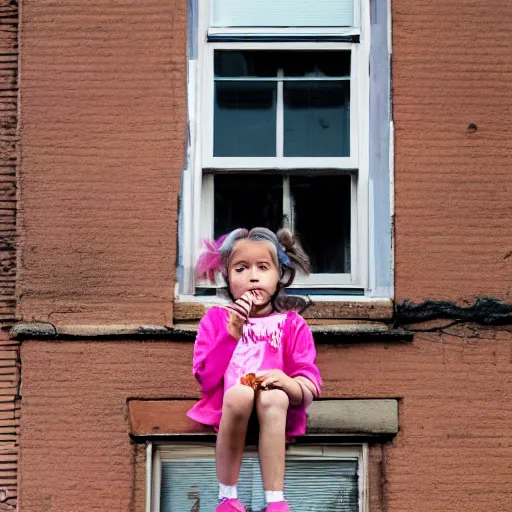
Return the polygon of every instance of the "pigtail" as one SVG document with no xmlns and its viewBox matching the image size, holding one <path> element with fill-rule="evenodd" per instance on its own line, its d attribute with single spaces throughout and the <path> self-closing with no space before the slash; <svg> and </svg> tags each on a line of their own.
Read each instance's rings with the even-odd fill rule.
<svg viewBox="0 0 512 512">
<path fill-rule="evenodd" d="M 305 275 L 309 275 L 311 272 L 311 265 L 310 260 L 299 242 L 294 236 L 288 228 L 281 228 L 276 235 L 279 242 L 289 262 L 286 266 L 286 268 L 281 280 L 281 284 L 282 288 L 290 286 L 294 279 L 297 271 Z"/>
<path fill-rule="evenodd" d="M 274 310 L 278 312 L 295 311 L 300 314 L 310 306 L 313 305 L 313 301 L 308 297 L 288 295 L 282 290 L 279 290 L 275 296 L 273 300 L 273 304 Z"/>
<path fill-rule="evenodd" d="M 282 289 L 291 285 L 295 277 L 297 272 L 307 275 L 311 274 L 311 265 L 310 260 L 299 242 L 294 236 L 288 228 L 281 228 L 276 234 L 281 249 L 283 253 L 281 260 L 285 260 L 286 264 L 282 265 L 283 273 L 280 280 L 279 290 L 273 301 L 274 307 L 276 311 L 297 311 L 299 314 L 312 304 L 311 299 L 298 296 L 288 295 Z"/>
</svg>

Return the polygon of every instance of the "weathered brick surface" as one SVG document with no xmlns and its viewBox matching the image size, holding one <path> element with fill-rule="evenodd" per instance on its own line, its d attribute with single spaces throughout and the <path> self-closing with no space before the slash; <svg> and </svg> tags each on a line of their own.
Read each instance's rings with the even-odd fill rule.
<svg viewBox="0 0 512 512">
<path fill-rule="evenodd" d="M 396 0 L 392 2 L 393 32 L 393 86 L 392 93 L 395 127 L 395 288 L 398 301 L 407 298 L 417 301 L 427 298 L 472 301 L 475 296 L 490 296 L 509 301 L 511 297 L 512 260 L 510 256 L 512 233 L 512 183 L 510 172 L 512 145 L 511 107 L 512 103 L 512 60 L 510 56 L 512 21 L 512 3 L 507 0 L 498 0 L 491 3 L 470 0 L 445 2 Z M 473 133 L 466 128 L 473 122 L 478 130 Z"/>
<path fill-rule="evenodd" d="M 0 332 L 0 511 L 17 509 L 17 469 L 19 450 L 18 436 L 19 428 L 20 406 L 18 398 L 19 390 L 19 343 L 8 340 L 7 330 L 11 327 L 15 317 L 16 249 L 16 176 L 19 163 L 18 100 L 18 0 L 1 0 L 0 5 Z"/>
<path fill-rule="evenodd" d="M 449 334 L 420 333 L 412 345 L 369 344 L 339 347 L 324 345 L 318 347 L 319 363 L 324 379 L 324 396 L 332 398 L 400 398 L 400 430 L 394 442 L 383 447 L 381 467 L 384 480 L 372 483 L 373 501 L 382 496 L 382 510 L 389 512 L 431 512 L 448 509 L 455 512 L 481 512 L 510 509 L 510 481 L 512 477 L 512 410 L 510 406 L 510 392 L 512 388 L 512 335 L 505 331 L 473 331 L 462 328 Z M 23 411 L 21 424 L 22 476 L 20 503 L 23 512 L 56 511 L 110 511 L 143 510 L 143 503 L 133 504 L 133 495 L 143 496 L 141 469 L 134 466 L 134 451 L 128 436 L 129 425 L 126 402 L 128 398 L 193 398 L 199 395 L 191 374 L 192 344 L 161 342 L 27 342 L 22 343 L 23 379 Z"/>
<path fill-rule="evenodd" d="M 6 330 L 11 326 L 15 316 L 15 299 L 16 257 L 15 245 L 16 233 L 16 174 L 19 162 L 18 103 L 18 2 L 14 0 L 2 0 L 0 4 L 0 328 Z"/>
<path fill-rule="evenodd" d="M 186 2 L 175 0 L 124 1 L 74 0 L 26 0 L 23 5 L 22 34 L 22 166 L 19 179 L 21 208 L 19 222 L 21 253 L 19 317 L 59 323 L 171 323 L 176 259 L 177 201 L 186 140 Z"/>
<path fill-rule="evenodd" d="M 2 331 L 0 335 L 0 511 L 7 510 L 16 510 L 18 486 L 17 482 L 18 474 L 20 411 L 20 402 L 19 398 L 20 384 L 19 343 L 9 339 L 7 333 Z"/>
<path fill-rule="evenodd" d="M 186 96 L 186 2 L 177 0 L 119 1 L 24 0 L 22 26 L 22 165 L 19 175 L 21 261 L 18 317 L 64 324 L 160 324 L 172 321 L 177 199 L 185 146 Z M 393 100 L 395 127 L 395 218 L 396 298 L 468 300 L 480 295 L 510 300 L 511 181 L 510 177 L 511 127 L 510 39 L 512 4 L 505 0 L 488 3 L 470 0 L 444 2 L 393 0 Z M 460 330 L 450 333 L 418 333 L 413 344 L 320 345 L 319 360 L 327 398 L 400 398 L 400 432 L 393 443 L 372 449 L 373 468 L 371 485 L 371 512 L 482 512 L 511 509 L 512 449 L 512 336 L 506 330 Z M 20 508 L 23 512 L 144 511 L 144 452 L 129 441 L 126 401 L 130 398 L 191 398 L 199 396 L 190 374 L 191 344 L 164 342 L 22 342 L 23 396 Z M 16 344 L 0 352 L 8 376 L 0 404 L 0 419 L 7 422 L 0 432 L 6 451 L 0 454 L 0 506 L 15 505 L 18 418 Z M 0 181 L 7 197 L 13 197 L 16 139 L 0 140 Z M 15 83 L 13 57 L 0 62 L 0 91 L 12 91 Z M 16 124 L 13 95 L 9 92 L 2 125 L 13 138 Z M 12 291 L 14 252 L 4 251 L 0 268 L 9 276 L 0 286 Z M 14 226 L 14 210 L 0 203 L 3 226 Z M 12 33 L 5 37 L 7 56 L 17 48 Z M 0 2 L 0 10 L 14 6 L 16 2 Z M 12 315 L 12 302 L 3 304 L 7 315 Z M 2 494 L 1 479 L 11 494 Z"/>
</svg>

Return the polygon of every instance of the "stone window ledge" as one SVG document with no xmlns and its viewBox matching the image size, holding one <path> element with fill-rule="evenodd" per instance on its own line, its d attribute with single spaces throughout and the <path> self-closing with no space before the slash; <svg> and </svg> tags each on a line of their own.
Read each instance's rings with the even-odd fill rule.
<svg viewBox="0 0 512 512">
<path fill-rule="evenodd" d="M 354 320 L 389 321 L 393 318 L 394 312 L 394 305 L 392 299 L 370 299 L 358 297 L 351 297 L 350 300 L 324 301 L 316 301 L 313 296 L 313 304 L 306 309 L 301 315 L 307 320 L 322 320 L 333 321 Z M 198 302 L 181 302 L 177 300 L 174 303 L 173 313 L 174 323 L 194 323 L 199 321 L 204 315 L 208 308 L 222 303 L 213 301 L 208 303 Z"/>
<path fill-rule="evenodd" d="M 11 338 L 21 340 L 25 339 L 38 340 L 88 340 L 97 341 L 137 339 L 144 340 L 160 340 L 190 342 L 194 341 L 197 331 L 197 324 L 180 324 L 172 327 L 155 325 L 57 325 L 41 322 L 20 322 L 11 329 Z M 309 322 L 316 342 L 320 344 L 327 344 L 379 342 L 410 342 L 414 339 L 412 333 L 401 328 L 393 328 L 382 322 L 364 323 L 354 323 L 346 322 L 323 324 L 318 324 L 313 320 Z"/>
<path fill-rule="evenodd" d="M 361 438 L 393 438 L 398 432 L 398 399 L 373 399 L 329 400 L 316 400 L 308 409 L 307 432 L 305 438 L 321 436 L 326 437 Z M 149 439 L 156 440 L 176 436 L 200 438 L 207 438 L 214 435 L 213 429 L 195 422 L 186 416 L 186 412 L 193 406 L 195 400 L 151 400 L 133 399 L 128 401 L 128 408 L 130 427 L 130 435 L 134 440 L 142 442 Z"/>
</svg>

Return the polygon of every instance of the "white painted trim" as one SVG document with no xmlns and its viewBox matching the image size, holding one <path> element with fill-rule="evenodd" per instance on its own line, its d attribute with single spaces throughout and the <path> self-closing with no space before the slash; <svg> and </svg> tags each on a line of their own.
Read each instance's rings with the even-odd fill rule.
<svg viewBox="0 0 512 512">
<path fill-rule="evenodd" d="M 257 157 L 213 157 L 204 155 L 204 167 L 202 168 L 207 169 L 228 171 L 261 170 L 287 170 L 314 169 L 341 170 L 352 171 L 357 170 L 357 158 L 353 157 Z"/>
<path fill-rule="evenodd" d="M 357 295 L 315 295 L 310 297 L 316 302 L 356 303 L 369 304 L 374 304 L 376 307 L 380 305 L 392 307 L 393 305 L 391 299 L 387 298 L 376 298 L 367 296 Z M 228 304 L 229 300 L 214 296 L 210 296 L 182 295 L 177 302 L 186 303 L 198 303 L 203 305 L 208 308 L 218 305 Z M 348 285 L 346 288 L 350 288 Z"/>
<path fill-rule="evenodd" d="M 394 127 L 393 104 L 390 97 L 389 106 L 390 123 L 389 128 L 389 164 L 390 186 L 390 194 L 389 198 L 390 204 L 391 226 L 391 276 L 392 276 L 389 293 L 390 297 L 394 297 L 395 291 L 394 283 L 395 267 L 395 231 L 394 227 L 395 209 L 394 197 L 395 191 L 394 143 L 395 142 Z M 387 15 L 388 31 L 388 54 L 390 70 L 389 77 L 389 92 L 391 97 L 392 91 L 392 72 L 391 68 L 392 64 L 391 59 L 393 51 L 392 40 L 392 17 L 391 0 L 388 0 L 388 11 Z"/>
<path fill-rule="evenodd" d="M 369 447 L 367 443 L 364 443 L 359 457 L 359 462 L 358 466 L 359 472 L 359 480 L 358 484 L 359 492 L 359 508 L 360 512 L 369 512 L 370 508 L 369 491 Z"/>
<path fill-rule="evenodd" d="M 295 224 L 294 211 L 294 207 L 292 201 L 290 186 L 290 180 L 289 176 L 283 176 L 283 216 L 284 226 L 291 230 L 293 233 Z"/>
<path fill-rule="evenodd" d="M 279 68 L 278 72 L 278 76 L 276 77 L 277 83 L 276 108 L 276 155 L 277 159 L 283 158 L 284 152 L 284 93 L 283 74 L 283 70 Z"/>
<path fill-rule="evenodd" d="M 292 286 L 290 288 L 332 288 L 338 286 L 347 286 L 354 285 L 352 275 L 348 273 L 344 274 L 336 274 L 325 273 L 321 274 L 312 274 L 306 277 L 297 275 Z"/>
<path fill-rule="evenodd" d="M 394 169 L 394 122 L 391 117 L 389 129 L 389 145 L 390 149 L 389 154 L 389 163 L 390 185 L 390 194 L 389 199 L 390 203 L 391 225 L 391 274 L 393 277 L 391 281 L 389 293 L 390 297 L 394 297 L 394 286 L 395 264 L 395 225 L 394 220 L 395 216 L 394 201 L 395 186 Z"/>
<path fill-rule="evenodd" d="M 215 82 L 223 82 L 221 81 L 230 82 L 326 82 L 333 81 L 337 82 L 344 81 L 350 81 L 350 77 L 346 76 L 332 77 L 285 77 L 280 69 L 277 76 L 273 77 L 223 77 L 215 77 Z"/>
<path fill-rule="evenodd" d="M 200 223 L 200 229 L 201 239 L 205 239 L 212 240 L 214 235 L 213 228 L 214 198 L 214 176 L 211 174 L 203 174 L 202 187 L 201 209 L 202 211 Z"/>
<path fill-rule="evenodd" d="M 358 113 L 357 117 L 359 125 L 357 133 L 359 137 L 358 155 L 359 169 L 357 177 L 357 201 L 358 265 L 357 272 L 358 282 L 368 293 L 369 283 L 369 198 L 368 194 L 369 176 L 369 68 L 370 46 L 370 22 L 369 1 L 361 2 L 361 43 L 355 46 L 353 51 L 358 63 L 357 76 L 357 85 L 359 93 L 357 100 Z"/>
<path fill-rule="evenodd" d="M 285 27 L 253 27 L 249 28 L 227 27 L 216 27 L 210 26 L 208 30 L 208 36 L 245 36 L 250 35 L 254 37 L 262 36 L 269 37 L 275 36 L 279 37 L 294 36 L 312 36 L 327 37 L 331 36 L 335 37 L 360 35 L 360 30 L 358 24 L 353 27 L 341 27 L 337 28 L 329 27 L 319 27 L 314 29 L 307 27 L 293 27 L 289 28 Z M 358 12 L 359 8 L 354 9 L 354 15 L 356 19 L 356 11 Z"/>
<path fill-rule="evenodd" d="M 266 50 L 270 51 L 275 50 L 291 51 L 310 50 L 326 51 L 331 50 L 335 50 L 340 51 L 344 50 L 348 51 L 352 50 L 353 45 L 358 43 L 336 42 L 310 42 L 306 41 L 294 42 L 263 42 L 250 41 L 246 42 L 214 42 L 206 43 L 204 44 L 212 48 L 212 50 L 218 49 L 229 50 L 239 50 L 242 46 L 244 50 Z"/>
<path fill-rule="evenodd" d="M 152 496 L 153 462 L 153 444 L 149 441 L 146 446 L 146 484 L 145 495 L 146 497 L 145 512 L 152 512 Z"/>
<path fill-rule="evenodd" d="M 152 505 L 151 512 L 160 512 L 161 490 L 161 454 L 159 448 L 155 447 L 157 449 L 153 449 L 153 457 L 152 480 L 152 487 L 151 491 L 152 501 Z"/>
</svg>

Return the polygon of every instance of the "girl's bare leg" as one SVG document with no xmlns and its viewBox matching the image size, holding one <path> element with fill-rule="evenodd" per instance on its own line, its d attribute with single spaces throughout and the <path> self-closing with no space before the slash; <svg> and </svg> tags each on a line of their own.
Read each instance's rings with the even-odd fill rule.
<svg viewBox="0 0 512 512">
<path fill-rule="evenodd" d="M 259 456 L 263 482 L 264 491 L 284 491 L 285 457 L 285 432 L 287 412 L 289 404 L 289 399 L 285 392 L 278 389 L 260 391 L 256 397 L 256 407 L 259 423 L 260 432 L 259 437 Z"/>
<path fill-rule="evenodd" d="M 216 447 L 216 462 L 217 474 L 219 482 L 225 485 L 235 485 L 238 480 L 245 444 L 248 422 L 254 406 L 254 390 L 248 386 L 236 385 L 226 391 L 223 402 L 222 416 L 217 436 Z"/>
</svg>

